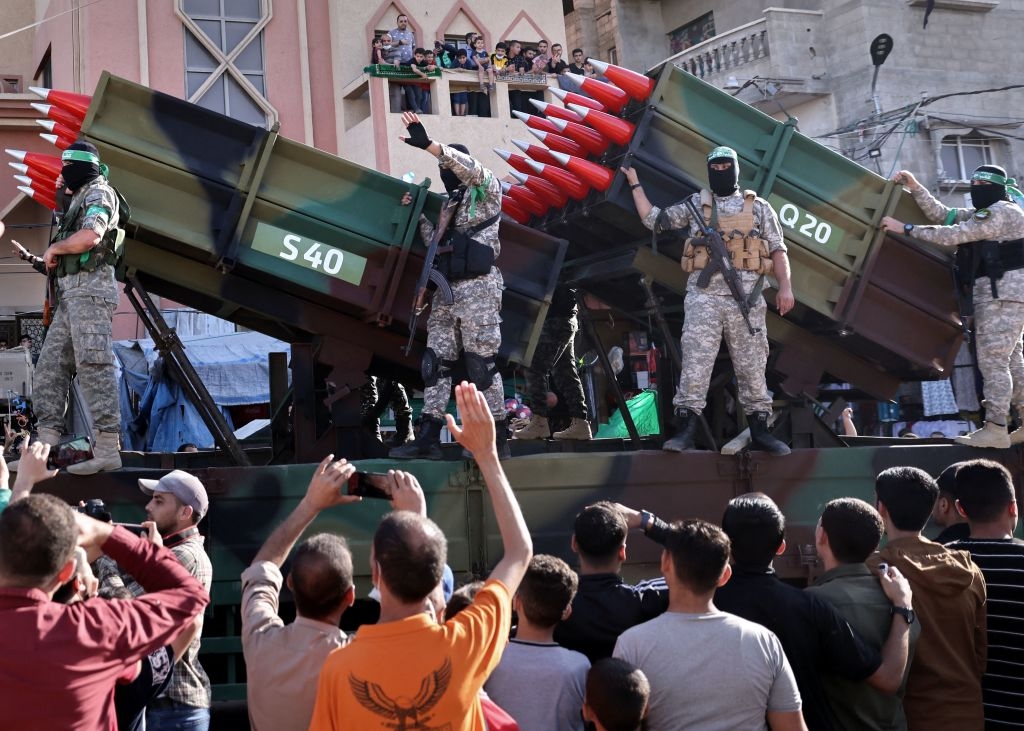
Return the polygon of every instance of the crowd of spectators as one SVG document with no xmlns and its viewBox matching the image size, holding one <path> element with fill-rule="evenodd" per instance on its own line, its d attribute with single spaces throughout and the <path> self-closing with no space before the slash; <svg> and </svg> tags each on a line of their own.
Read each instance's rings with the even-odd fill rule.
<svg viewBox="0 0 1024 731">
<path fill-rule="evenodd" d="M 476 84 L 450 92 L 452 113 L 456 116 L 491 116 L 490 97 L 498 80 L 523 82 L 529 84 L 547 84 L 548 75 L 574 74 L 591 77 L 596 75 L 580 47 L 572 50 L 572 64 L 563 59 L 563 47 L 558 42 L 550 45 L 544 38 L 530 45 L 513 39 L 500 41 L 491 49 L 487 48 L 485 39 L 480 33 L 470 32 L 460 41 L 436 40 L 432 48 L 418 45 L 407 16 L 401 13 L 396 20 L 396 27 L 371 39 L 370 61 L 372 65 L 397 67 L 412 75 L 423 77 L 439 69 L 457 72 L 471 72 L 476 78 Z M 391 112 L 411 111 L 420 114 L 431 114 L 430 83 L 425 81 L 391 79 Z M 542 100 L 544 90 L 509 88 L 511 110 L 537 114 L 529 99 Z"/>
<path fill-rule="evenodd" d="M 874 505 L 854 498 L 833 499 L 822 510 L 813 539 L 823 572 L 804 590 L 778 579 L 772 562 L 786 550 L 786 516 L 769 497 L 756 492 L 731 499 L 718 526 L 700 519 L 667 523 L 648 511 L 604 501 L 585 506 L 576 517 L 571 542 L 579 569 L 552 555 L 535 555 L 525 521 L 496 453 L 493 420 L 483 394 L 465 382 L 455 390 L 462 426 L 447 416 L 450 433 L 474 458 L 487 488 L 504 552 L 485 579 L 454 589 L 443 530 L 428 517 L 425 496 L 414 476 L 397 470 L 378 478 L 392 505 L 371 538 L 370 569 L 380 618 L 347 635 L 338 625 L 355 598 L 352 555 L 343 536 L 327 532 L 298 539 L 323 510 L 361 501 L 345 488 L 357 474 L 354 465 L 330 455 L 317 466 L 304 498 L 264 543 L 242 576 L 242 645 L 246 664 L 250 723 L 255 730 L 415 728 L 565 730 L 868 729 L 998 730 L 1017 728 L 1024 715 L 1024 542 L 1014 539 L 1018 507 L 1010 473 L 997 462 L 979 459 L 952 465 L 936 480 L 916 467 L 887 468 L 876 478 Z M 45 466 L 49 446 L 35 442 L 24 453 L 12 491 L 0 466 L 0 613 L 6 625 L 0 664 L 6 718 L 13 728 L 34 728 L 40 711 L 54 728 L 146 728 L 208 728 L 209 684 L 196 657 L 211 570 L 196 526 L 208 509 L 207 493 L 197 478 L 179 470 L 139 485 L 151 497 L 140 537 L 77 511 L 52 496 L 31 494 L 32 486 L 54 474 Z M 660 576 L 632 585 L 620 575 L 632 531 L 661 546 Z M 956 535 L 946 546 L 921 534 L 930 518 Z M 296 618 L 288 624 L 280 616 L 280 594 L 286 585 L 294 600 Z"/>
</svg>

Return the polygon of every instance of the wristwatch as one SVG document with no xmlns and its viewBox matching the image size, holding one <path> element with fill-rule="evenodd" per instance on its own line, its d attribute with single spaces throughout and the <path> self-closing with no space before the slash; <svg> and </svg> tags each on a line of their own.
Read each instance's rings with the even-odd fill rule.
<svg viewBox="0 0 1024 731">
<path fill-rule="evenodd" d="M 897 614 L 904 618 L 908 626 L 911 625 L 916 621 L 916 614 L 914 610 L 910 608 L 892 606 L 891 611 L 893 615 Z"/>
<path fill-rule="evenodd" d="M 645 532 L 654 524 L 654 514 L 646 510 L 640 510 L 640 528 Z"/>
<path fill-rule="evenodd" d="M 905 223 L 907 224 L 904 224 L 904 231 L 905 235 L 911 235 L 912 232 L 914 228 L 914 224 L 909 223 Z"/>
</svg>

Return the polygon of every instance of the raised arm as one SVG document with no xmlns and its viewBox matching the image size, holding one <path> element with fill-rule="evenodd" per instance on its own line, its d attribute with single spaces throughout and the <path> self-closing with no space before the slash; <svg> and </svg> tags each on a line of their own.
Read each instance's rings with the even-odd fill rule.
<svg viewBox="0 0 1024 731">
<path fill-rule="evenodd" d="M 495 440 L 495 425 L 484 395 L 473 385 L 463 381 L 456 389 L 456 400 L 463 424 L 460 429 L 451 415 L 446 415 L 449 429 L 456 441 L 472 453 L 483 476 L 492 504 L 504 549 L 503 556 L 490 574 L 490 578 L 501 581 L 513 595 L 518 587 L 532 557 L 532 541 L 519 506 L 499 460 Z"/>
<path fill-rule="evenodd" d="M 330 454 L 317 467 L 307 488 L 307 493 L 293 511 L 271 534 L 253 559 L 253 563 L 265 561 L 273 562 L 279 567 L 283 565 L 294 545 L 302 533 L 322 510 L 338 505 L 361 501 L 361 497 L 347 495 L 344 489 L 348 479 L 356 472 L 355 466 L 342 459 L 334 461 L 334 455 Z"/>
</svg>

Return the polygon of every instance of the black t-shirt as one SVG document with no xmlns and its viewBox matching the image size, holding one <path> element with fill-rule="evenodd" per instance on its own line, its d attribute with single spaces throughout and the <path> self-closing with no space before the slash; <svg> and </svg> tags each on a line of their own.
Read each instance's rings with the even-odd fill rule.
<svg viewBox="0 0 1024 731">
<path fill-rule="evenodd" d="M 627 629 L 653 618 L 666 611 L 668 604 L 668 586 L 661 577 L 634 585 L 626 584 L 618 573 L 580 575 L 578 591 L 572 603 L 572 612 L 569 618 L 555 626 L 554 639 L 559 645 L 583 653 L 593 662 L 611 656 L 619 635 Z"/>
<path fill-rule="evenodd" d="M 771 569 L 756 571 L 735 567 L 731 580 L 715 592 L 714 604 L 717 608 L 762 625 L 777 634 L 791 666 L 803 701 L 803 714 L 809 731 L 830 730 L 834 728 L 832 716 L 821 682 L 822 674 L 829 673 L 857 682 L 863 681 L 877 671 L 882 661 L 880 655 L 861 638 L 826 600 L 781 582 Z"/>
<path fill-rule="evenodd" d="M 168 646 L 156 651 L 141 661 L 141 669 L 137 678 L 130 683 L 115 686 L 115 705 L 118 727 L 121 731 L 137 731 L 142 728 L 145 716 L 146 706 L 164 692 L 169 686 L 174 665 L 174 656 L 172 647 Z"/>
<path fill-rule="evenodd" d="M 552 58 L 546 65 L 546 71 L 550 74 L 559 74 L 568 69 L 568 64 L 563 60 L 554 61 Z"/>
<path fill-rule="evenodd" d="M 577 66 L 576 64 L 569 64 L 567 68 L 567 73 L 572 73 L 578 75 L 585 75 L 586 71 L 585 69 L 585 65 L 581 64 Z"/>
</svg>

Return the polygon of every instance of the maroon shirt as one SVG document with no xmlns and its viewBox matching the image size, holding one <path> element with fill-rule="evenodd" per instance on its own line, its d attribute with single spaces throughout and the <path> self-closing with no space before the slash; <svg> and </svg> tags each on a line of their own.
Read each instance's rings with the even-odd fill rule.
<svg viewBox="0 0 1024 731">
<path fill-rule="evenodd" d="M 103 550 L 150 593 L 130 601 L 93 599 L 69 605 L 54 603 L 39 589 L 0 588 L 0 714 L 4 728 L 103 731 L 117 729 L 112 696 L 116 679 L 134 679 L 137 661 L 169 643 L 209 603 L 209 595 L 198 581 L 189 575 L 169 550 L 153 545 L 118 527 L 103 546 Z"/>
</svg>

